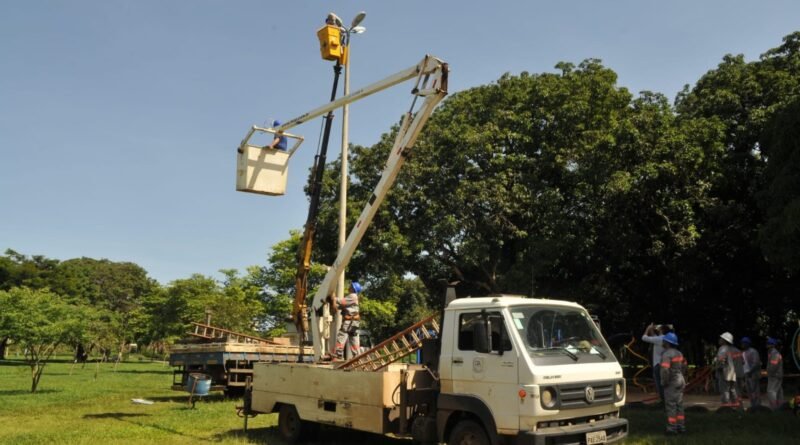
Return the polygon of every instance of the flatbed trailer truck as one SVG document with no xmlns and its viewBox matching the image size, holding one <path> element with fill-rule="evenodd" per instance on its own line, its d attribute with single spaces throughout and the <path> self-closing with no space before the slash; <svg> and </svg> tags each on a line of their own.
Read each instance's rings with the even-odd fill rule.
<svg viewBox="0 0 800 445">
<path fill-rule="evenodd" d="M 222 391 L 229 394 L 241 394 L 245 387 L 248 378 L 252 378 L 254 364 L 258 362 L 313 362 L 312 349 L 305 347 L 301 358 L 299 345 L 292 343 L 290 338 L 272 338 L 272 344 L 221 340 L 201 343 L 183 343 L 170 345 L 169 365 L 173 367 L 173 375 L 172 390 L 185 391 L 190 380 L 189 376 L 194 373 L 206 374 L 211 380 L 210 391 Z M 371 334 L 366 330 L 358 330 L 362 353 L 372 347 Z"/>
<path fill-rule="evenodd" d="M 210 377 L 211 381 L 210 391 L 222 391 L 228 393 L 240 393 L 244 390 L 248 377 L 252 377 L 254 364 L 261 361 L 278 362 L 299 362 L 299 350 L 298 346 L 278 345 L 264 345 L 245 343 L 215 342 L 211 343 L 178 344 L 170 346 L 169 365 L 174 367 L 172 389 L 180 391 L 187 389 L 190 374 L 201 373 Z M 303 359 L 310 362 L 312 358 L 307 352 Z"/>
</svg>

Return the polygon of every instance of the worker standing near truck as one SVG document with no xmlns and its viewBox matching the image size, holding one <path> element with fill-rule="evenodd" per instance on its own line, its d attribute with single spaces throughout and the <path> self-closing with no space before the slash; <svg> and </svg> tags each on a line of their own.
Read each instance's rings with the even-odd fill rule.
<svg viewBox="0 0 800 445">
<path fill-rule="evenodd" d="M 774 410 L 779 409 L 784 401 L 784 397 L 782 388 L 783 372 L 783 365 L 782 356 L 778 349 L 779 343 L 777 339 L 768 337 L 767 342 L 768 352 L 767 375 L 768 379 L 767 390 L 767 394 L 770 406 Z"/>
<path fill-rule="evenodd" d="M 664 396 L 665 408 L 667 416 L 667 423 L 666 434 L 686 433 L 684 410 L 683 407 L 683 392 L 685 385 L 685 376 L 687 369 L 687 363 L 681 352 L 677 349 L 678 343 L 678 336 L 671 332 L 664 335 L 663 342 L 663 351 L 660 364 L 661 381 L 664 389 Z"/>
<path fill-rule="evenodd" d="M 650 323 L 641 337 L 643 341 L 652 345 L 652 360 L 653 376 L 656 392 L 658 394 L 660 402 L 664 403 L 664 391 L 661 379 L 660 380 L 661 373 L 659 367 L 663 350 L 663 343 L 664 337 L 669 331 L 669 327 L 665 325 L 660 325 L 656 326 L 654 323 Z"/>
<path fill-rule="evenodd" d="M 721 396 L 721 406 L 739 407 L 739 400 L 736 389 L 736 367 L 734 361 L 734 354 L 739 351 L 733 345 L 734 339 L 732 333 L 725 332 L 719 336 L 719 347 L 714 362 L 714 366 L 717 372 L 719 389 Z"/>
<path fill-rule="evenodd" d="M 744 372 L 744 386 L 750 402 L 750 408 L 752 409 L 760 405 L 760 392 L 759 383 L 761 368 L 761 362 L 759 352 L 751 346 L 751 339 L 748 337 L 743 337 L 740 341 L 742 348 L 742 352 Z"/>
<path fill-rule="evenodd" d="M 349 288 L 350 294 L 334 300 L 336 306 L 340 312 L 342 320 L 341 326 L 338 332 L 335 351 L 337 360 L 343 360 L 345 357 L 345 345 L 348 349 L 348 356 L 351 357 L 358 355 L 360 347 L 359 337 L 357 332 L 360 326 L 359 301 L 359 294 L 362 289 L 361 285 L 356 281 L 352 281 Z"/>
</svg>

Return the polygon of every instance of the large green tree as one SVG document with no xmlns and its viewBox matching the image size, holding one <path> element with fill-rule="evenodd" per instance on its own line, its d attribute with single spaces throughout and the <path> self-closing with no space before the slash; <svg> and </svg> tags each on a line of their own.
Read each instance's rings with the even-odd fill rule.
<svg viewBox="0 0 800 445">
<path fill-rule="evenodd" d="M 0 289 L 0 336 L 7 336 L 14 340 L 24 352 L 25 359 L 31 370 L 31 392 L 36 392 L 43 372 L 48 361 L 61 345 L 78 343 L 85 339 L 89 315 L 84 308 L 64 302 L 59 296 L 47 290 L 40 290 L 23 287 L 16 287 L 6 291 Z"/>
<path fill-rule="evenodd" d="M 141 309 L 144 302 L 150 295 L 158 291 L 158 283 L 149 277 L 145 269 L 135 263 L 127 262 L 115 262 L 105 259 L 98 260 L 85 257 L 61 261 L 53 272 L 50 282 L 50 288 L 69 302 L 91 306 L 96 310 L 103 327 L 95 331 L 104 334 L 93 342 L 105 350 L 115 349 L 121 352 L 127 343 L 138 341 L 144 334 L 148 321 Z"/>
<path fill-rule="evenodd" d="M 676 106 L 677 118 L 683 122 L 712 122 L 721 128 L 721 134 L 715 144 L 721 144 L 721 150 L 710 150 L 705 169 L 711 200 L 698 212 L 698 229 L 702 235 L 692 259 L 699 266 L 693 270 L 694 294 L 698 297 L 692 306 L 696 313 L 714 313 L 717 323 L 704 323 L 696 316 L 696 327 L 706 337 L 718 334 L 720 329 L 736 332 L 786 336 L 793 322 L 787 314 L 797 314 L 798 304 L 795 297 L 800 289 L 797 276 L 787 272 L 785 258 L 772 248 L 782 244 L 787 250 L 800 248 L 796 238 L 774 219 L 779 209 L 791 210 L 786 199 L 793 191 L 778 190 L 776 186 L 793 174 L 792 166 L 782 164 L 789 160 L 791 128 L 775 129 L 775 123 L 792 121 L 785 114 L 800 93 L 800 31 L 786 36 L 782 45 L 766 52 L 757 61 L 747 62 L 742 55 L 726 55 L 718 66 L 701 77 L 695 85 L 678 96 Z M 778 151 L 773 158 L 773 146 Z"/>
<path fill-rule="evenodd" d="M 619 324 L 663 310 L 663 297 L 680 291 L 682 284 L 675 280 L 681 269 L 681 257 L 697 244 L 696 209 L 707 200 L 703 169 L 708 150 L 715 150 L 719 127 L 707 122 L 678 123 L 665 97 L 647 92 L 636 98 L 616 83 L 616 74 L 596 60 L 587 60 L 579 65 L 559 64 L 559 73 L 505 75 L 495 83 L 452 94 L 433 115 L 414 152 L 365 237 L 350 268 L 384 283 L 412 274 L 419 277 L 429 290 L 431 306 L 440 307 L 444 282 L 459 281 L 459 293 L 478 295 L 499 291 L 535 295 L 558 296 L 595 304 L 606 318 Z M 353 146 L 351 208 L 363 205 L 377 182 L 394 135 L 391 131 L 372 147 Z M 323 208 L 324 227 L 335 227 L 336 194 L 332 180 Z M 322 231 L 320 245 L 331 249 L 334 231 Z"/>
<path fill-rule="evenodd" d="M 762 137 L 763 151 L 768 154 L 768 163 L 765 173 L 765 184 L 759 196 L 759 202 L 764 210 L 766 219 L 760 230 L 760 243 L 765 256 L 771 263 L 784 269 L 796 277 L 800 271 L 800 96 L 795 96 L 795 100 L 778 110 L 767 124 Z"/>
<path fill-rule="evenodd" d="M 30 256 L 19 253 L 12 249 L 7 249 L 4 254 L 0 258 L 0 290 L 8 290 L 14 287 L 25 286 L 33 288 L 41 288 L 49 285 L 53 274 L 59 263 L 58 260 L 50 259 L 41 255 L 34 255 Z M 7 336 L 0 335 L 0 359 L 5 357 L 6 348 L 10 338 Z"/>
</svg>

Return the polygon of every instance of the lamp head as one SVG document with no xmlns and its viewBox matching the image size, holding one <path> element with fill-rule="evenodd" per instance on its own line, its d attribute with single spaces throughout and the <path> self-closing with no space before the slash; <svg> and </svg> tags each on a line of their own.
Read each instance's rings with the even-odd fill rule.
<svg viewBox="0 0 800 445">
<path fill-rule="evenodd" d="M 363 10 L 356 15 L 351 24 L 351 29 L 357 27 L 364 19 L 366 15 L 366 14 Z"/>
<path fill-rule="evenodd" d="M 343 27 L 343 23 L 341 19 L 335 14 L 331 12 L 332 13 L 329 13 L 326 19 L 326 24 L 330 25 L 334 25 L 338 27 Z"/>
</svg>

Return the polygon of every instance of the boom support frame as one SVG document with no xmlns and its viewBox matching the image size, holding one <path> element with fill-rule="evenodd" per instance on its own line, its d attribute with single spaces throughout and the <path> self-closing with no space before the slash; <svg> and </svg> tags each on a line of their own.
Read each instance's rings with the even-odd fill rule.
<svg viewBox="0 0 800 445">
<path fill-rule="evenodd" d="M 336 290 L 334 284 L 341 272 L 345 269 L 372 220 L 380 205 L 393 185 L 400 170 L 411 151 L 422 129 L 436 106 L 447 94 L 449 68 L 447 64 L 437 58 L 427 55 L 418 65 L 340 99 L 340 106 L 347 102 L 357 100 L 416 76 L 418 81 L 412 91 L 415 103 L 418 98 L 423 98 L 423 102 L 416 114 L 410 110 L 405 114 L 380 180 L 341 249 L 335 261 L 326 274 L 315 295 L 311 305 L 311 320 L 312 340 L 315 361 L 319 360 L 322 356 L 317 310 L 324 304 L 324 300 Z M 308 114 L 324 113 L 324 106 Z M 294 120 L 305 119 L 305 115 Z M 295 121 L 290 121 L 286 125 L 291 125 Z"/>
</svg>

